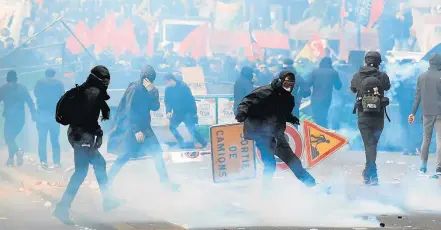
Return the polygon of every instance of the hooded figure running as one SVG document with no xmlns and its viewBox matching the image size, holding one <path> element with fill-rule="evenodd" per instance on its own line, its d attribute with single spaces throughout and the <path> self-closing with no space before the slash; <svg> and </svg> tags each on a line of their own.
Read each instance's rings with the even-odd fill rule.
<svg viewBox="0 0 441 230">
<path fill-rule="evenodd" d="M 125 164 L 132 158 L 138 158 L 148 155 L 153 156 L 156 169 L 159 175 L 162 185 L 171 190 L 177 190 L 179 186 L 170 182 L 163 158 L 163 154 L 161 146 L 151 126 L 151 111 L 156 111 L 160 110 L 159 93 L 154 84 L 156 77 L 156 73 L 152 66 L 147 65 L 143 67 L 141 74 L 140 80 L 130 84 L 122 98 L 117 111 L 115 121 L 115 126 L 109 136 L 108 147 L 108 152 L 113 153 L 118 153 L 119 155 L 117 159 L 114 163 L 109 172 L 109 181 L 112 182 L 124 164 Z"/>
<path fill-rule="evenodd" d="M 71 94 L 75 88 L 66 93 L 60 100 L 57 105 L 56 116 L 57 121 L 68 121 L 69 127 L 67 135 L 70 143 L 74 150 L 74 158 L 75 170 L 60 201 L 57 205 L 53 213 L 56 218 L 65 224 L 70 225 L 76 224 L 70 217 L 69 212 L 72 203 L 80 187 L 87 176 L 90 163 L 94 168 L 94 172 L 100 188 L 103 199 L 103 207 L 104 211 L 110 211 L 120 206 L 124 202 L 114 198 L 108 183 L 108 179 L 106 171 L 106 162 L 99 150 L 102 144 L 102 140 L 103 132 L 98 122 L 101 112 L 102 116 L 102 120 L 108 120 L 110 116 L 110 109 L 106 102 L 110 97 L 107 93 L 107 89 L 110 82 L 110 74 L 107 68 L 103 66 L 96 66 L 91 71 L 86 81 L 79 87 L 74 99 L 69 99 Z M 72 107 L 77 110 L 75 114 L 71 114 Z M 67 117 L 73 118 L 71 121 Z"/>
<path fill-rule="evenodd" d="M 248 140 L 254 140 L 258 149 L 260 150 L 262 159 L 264 163 L 264 187 L 270 183 L 276 168 L 275 154 L 287 164 L 296 177 L 308 187 L 312 187 L 316 185 L 315 179 L 303 168 L 300 159 L 296 156 L 285 138 L 284 134 L 286 127 L 286 122 L 299 125 L 299 119 L 291 114 L 295 104 L 294 96 L 291 93 L 295 86 L 295 74 L 290 70 L 283 70 L 275 80 L 269 85 L 258 88 L 244 98 L 238 106 L 236 120 L 239 122 L 244 122 L 244 137 Z"/>
</svg>

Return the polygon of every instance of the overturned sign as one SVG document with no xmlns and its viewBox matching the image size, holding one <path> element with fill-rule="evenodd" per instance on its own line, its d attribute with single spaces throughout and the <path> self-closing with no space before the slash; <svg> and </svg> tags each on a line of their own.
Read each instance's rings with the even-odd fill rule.
<svg viewBox="0 0 441 230">
<path fill-rule="evenodd" d="M 210 130 L 211 144 L 213 180 L 215 183 L 235 181 L 236 180 L 242 180 L 251 179 L 256 177 L 256 168 L 255 155 L 254 142 L 243 139 L 243 124 L 230 124 L 226 125 L 212 126 Z"/>
</svg>

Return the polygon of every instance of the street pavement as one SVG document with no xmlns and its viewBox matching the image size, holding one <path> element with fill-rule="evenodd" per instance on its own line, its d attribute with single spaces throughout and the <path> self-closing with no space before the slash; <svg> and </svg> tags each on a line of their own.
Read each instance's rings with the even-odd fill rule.
<svg viewBox="0 0 441 230">
<path fill-rule="evenodd" d="M 193 160 L 178 153 L 166 155 L 167 165 L 171 179 L 182 186 L 180 192 L 170 192 L 161 187 L 151 160 L 133 161 L 126 165 L 116 179 L 114 191 L 116 195 L 127 200 L 126 204 L 115 212 L 103 213 L 101 209 L 101 199 L 92 169 L 72 208 L 72 215 L 79 225 L 76 229 L 228 229 L 437 229 L 441 229 L 441 182 L 417 173 L 419 158 L 414 156 L 403 156 L 397 153 L 379 153 L 378 165 L 381 186 L 377 187 L 366 187 L 361 184 L 361 174 L 364 158 L 363 153 L 343 149 L 315 168 L 310 170 L 320 183 L 320 187 L 312 190 L 305 188 L 288 172 L 278 171 L 274 178 L 274 186 L 269 193 L 262 193 L 259 180 L 254 180 L 224 184 L 216 184 L 212 182 L 211 160 L 209 156 L 203 156 Z M 0 165 L 0 206 L 0 229 L 73 229 L 62 225 L 50 216 L 53 207 L 64 191 L 66 182 L 71 173 L 66 171 L 73 163 L 73 153 L 63 153 L 63 169 L 44 170 L 39 167 L 36 154 L 27 153 L 25 165 L 19 168 L 7 168 Z M 114 156 L 105 155 L 109 167 Z M 2 150 L 0 161 L 5 162 L 6 151 Z M 331 195 L 327 195 L 322 191 L 330 186 Z M 430 163 L 436 162 L 431 156 Z"/>
</svg>

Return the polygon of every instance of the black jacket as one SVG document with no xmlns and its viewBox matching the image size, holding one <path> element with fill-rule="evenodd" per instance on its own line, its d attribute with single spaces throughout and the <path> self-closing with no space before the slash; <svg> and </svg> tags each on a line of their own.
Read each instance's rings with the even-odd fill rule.
<svg viewBox="0 0 441 230">
<path fill-rule="evenodd" d="M 296 119 L 291 113 L 295 105 L 294 96 L 289 92 L 283 89 L 281 84 L 278 84 L 278 80 L 292 71 L 285 70 L 280 73 L 278 78 L 272 81 L 273 82 L 269 85 L 261 87 L 255 90 L 241 101 L 238 107 L 238 116 L 242 116 L 246 117 L 244 124 L 244 137 L 250 140 L 254 140 L 262 136 L 282 136 L 286 128 L 286 122 L 294 123 Z"/>
<path fill-rule="evenodd" d="M 110 113 L 110 109 L 106 102 L 111 97 L 107 94 L 106 87 L 97 79 L 92 76 L 88 76 L 87 81 L 80 86 L 84 89 L 84 104 L 82 107 L 82 111 L 78 111 L 79 115 L 82 119 L 82 121 L 80 124 L 72 125 L 70 126 L 72 130 L 72 135 L 79 135 L 83 135 L 84 132 L 98 136 L 102 136 L 103 132 L 99 123 L 100 113 Z M 72 139 L 75 141 L 79 140 L 79 136 Z"/>
<path fill-rule="evenodd" d="M 147 91 L 144 87 L 141 80 L 137 81 L 137 82 L 130 84 L 122 98 L 115 116 L 115 122 L 111 132 L 109 135 L 108 146 L 108 152 L 118 154 L 131 154 L 132 157 L 138 157 L 143 156 L 149 153 L 151 154 L 161 152 L 161 147 L 151 126 L 151 111 L 156 111 L 160 110 L 159 93 L 156 87 L 152 91 Z M 143 132 L 145 139 L 144 143 L 137 143 L 134 133 Z"/>
<path fill-rule="evenodd" d="M 25 112 L 24 105 L 27 104 L 30 110 L 32 116 L 35 118 L 35 106 L 33 101 L 26 87 L 18 83 L 7 83 L 0 87 L 0 102 L 3 101 L 4 105 L 3 117 L 6 119 L 13 119 L 21 122 L 25 122 Z"/>
<path fill-rule="evenodd" d="M 387 92 L 391 87 L 390 81 L 388 76 L 385 72 L 380 72 L 377 68 L 369 66 L 364 66 L 362 67 L 361 67 L 359 72 L 354 75 L 351 84 L 350 88 L 353 93 L 356 93 L 356 98 L 360 97 L 359 92 L 361 90 L 361 86 L 362 80 L 368 77 L 369 76 L 376 75 L 380 77 L 381 87 L 379 91 L 380 95 L 384 95 L 386 90 Z M 357 108 L 359 117 L 366 116 L 378 116 L 383 117 L 384 113 L 373 114 L 371 113 L 366 113 L 360 112 L 362 108 Z"/>
<path fill-rule="evenodd" d="M 190 89 L 187 84 L 177 79 L 175 86 L 171 87 L 167 87 L 165 90 L 165 99 L 166 113 L 173 112 L 173 114 L 177 116 L 189 114 L 192 115 L 197 115 L 197 109 L 195 99 Z"/>
<path fill-rule="evenodd" d="M 244 97 L 251 93 L 254 89 L 253 83 L 252 81 L 253 75 L 249 76 L 245 75 L 246 76 L 240 75 L 237 79 L 234 85 L 234 115 L 237 115 L 237 109 L 239 104 Z"/>
<path fill-rule="evenodd" d="M 34 89 L 34 93 L 36 100 L 38 115 L 37 119 L 40 121 L 49 121 L 49 119 L 53 119 L 53 114 L 55 114 L 56 106 L 58 101 L 65 92 L 64 85 L 60 80 L 53 78 L 45 78 L 38 81 L 37 82 Z"/>
</svg>

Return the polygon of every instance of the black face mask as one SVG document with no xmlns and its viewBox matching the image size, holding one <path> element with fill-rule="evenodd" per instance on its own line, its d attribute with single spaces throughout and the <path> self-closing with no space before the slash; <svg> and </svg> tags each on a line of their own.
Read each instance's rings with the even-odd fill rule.
<svg viewBox="0 0 441 230">
<path fill-rule="evenodd" d="M 99 78 L 99 77 L 92 73 L 89 74 L 93 77 L 93 79 L 99 82 L 105 91 L 106 90 L 107 90 L 110 83 L 110 79 L 105 78 L 103 79 Z"/>
</svg>

